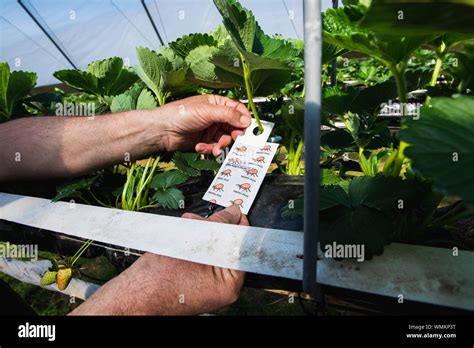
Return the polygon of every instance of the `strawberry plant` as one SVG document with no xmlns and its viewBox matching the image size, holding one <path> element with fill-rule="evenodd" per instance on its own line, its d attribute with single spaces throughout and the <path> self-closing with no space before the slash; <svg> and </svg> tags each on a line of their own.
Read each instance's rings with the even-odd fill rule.
<svg viewBox="0 0 474 348">
<path fill-rule="evenodd" d="M 62 291 L 66 289 L 74 276 L 78 276 L 80 273 L 79 267 L 75 266 L 76 263 L 83 254 L 89 247 L 93 242 L 92 240 L 88 240 L 82 245 L 72 257 L 63 257 L 61 260 L 51 259 L 52 266 L 43 274 L 40 280 L 40 284 L 46 286 L 56 283 L 59 290 Z"/>
<path fill-rule="evenodd" d="M 140 78 L 154 94 L 158 101 L 159 106 L 164 105 L 168 98 L 173 96 L 177 96 L 190 93 L 195 91 L 198 87 L 186 79 L 188 68 L 183 59 L 168 48 L 163 48 L 157 53 L 147 48 L 139 47 L 137 53 L 140 63 L 134 69 Z"/>
<path fill-rule="evenodd" d="M 326 10 L 323 25 L 325 42 L 366 55 L 363 63 L 353 63 L 338 77 L 356 79 L 358 84 L 350 86 L 323 87 L 322 103 L 323 123 L 331 130 L 322 134 L 321 143 L 324 157 L 322 167 L 337 171 L 338 180 L 329 185 L 322 173 L 321 210 L 321 244 L 340 243 L 361 243 L 366 245 L 366 257 L 383 252 L 383 246 L 391 241 L 413 241 L 440 231 L 448 231 L 456 221 L 474 215 L 472 207 L 473 187 L 470 183 L 473 159 L 470 142 L 473 132 L 470 120 L 473 116 L 471 96 L 450 96 L 456 93 L 470 94 L 472 77 L 470 44 L 462 41 L 473 37 L 474 30 L 466 28 L 464 13 L 458 26 L 453 18 L 441 15 L 439 28 L 432 19 L 425 28 L 411 7 L 427 6 L 425 1 L 372 1 L 372 5 L 365 1 L 347 1 L 343 8 Z M 389 122 L 378 119 L 382 104 L 397 97 L 402 106 L 400 115 L 407 116 L 408 91 L 427 86 L 429 93 L 443 93 L 449 97 L 427 99 L 416 117 L 403 117 L 401 130 L 391 135 L 388 131 Z M 293 217 L 302 213 L 302 197 L 295 201 L 295 210 L 284 207 L 282 216 Z M 444 197 L 449 197 L 457 202 L 440 213 L 438 209 Z M 447 1 L 461 5 L 448 10 L 458 12 L 461 7 L 469 14 L 473 6 L 461 2 Z M 443 87 L 436 85 L 442 70 L 447 82 Z M 396 15 L 401 8 L 408 22 L 397 20 Z M 449 52 L 460 43 L 464 45 L 463 51 Z M 387 69 L 393 77 L 384 74 L 379 78 L 378 72 Z M 430 45 L 434 51 L 421 50 L 421 45 Z M 336 121 L 345 123 L 343 129 L 336 127 Z M 381 68 L 373 69 L 375 60 Z M 449 5 L 435 4 L 433 8 Z M 424 14 L 429 15 L 433 12 L 424 10 Z M 397 28 L 389 28 L 387 22 Z"/>
<path fill-rule="evenodd" d="M 135 73 L 129 68 L 125 67 L 122 59 L 117 57 L 107 59 L 93 62 L 88 65 L 86 70 L 82 71 L 74 69 L 60 70 L 55 72 L 53 76 L 67 85 L 79 91 L 95 96 L 99 102 L 102 112 L 109 109 L 111 101 L 111 97 L 120 94 L 124 92 L 135 83 L 138 79 Z"/>
<path fill-rule="evenodd" d="M 37 73 L 20 71 L 10 71 L 9 63 L 0 62 L 0 122 L 7 121 L 11 119 L 15 114 L 17 108 L 22 100 L 28 95 L 35 85 L 37 80 Z"/>
<path fill-rule="evenodd" d="M 154 97 L 148 89 L 144 88 L 143 84 L 135 84 L 122 94 L 113 97 L 110 107 L 112 112 L 122 112 L 131 110 L 135 110 L 152 109 L 157 107 L 157 103 Z"/>
<path fill-rule="evenodd" d="M 253 101 L 255 95 L 267 95 L 278 91 L 290 82 L 291 70 L 289 62 L 290 58 L 299 55 L 299 49 L 293 44 L 288 41 L 268 36 L 261 29 L 252 12 L 244 8 L 236 1 L 231 0 L 227 1 L 215 0 L 215 4 L 223 18 L 223 27 L 219 27 L 212 35 L 195 34 L 178 40 L 170 45 L 176 52 L 183 55 L 190 66 L 191 79 L 206 87 L 215 88 L 244 87 L 247 95 L 249 108 L 253 113 L 260 130 L 263 130 L 258 112 Z"/>
</svg>

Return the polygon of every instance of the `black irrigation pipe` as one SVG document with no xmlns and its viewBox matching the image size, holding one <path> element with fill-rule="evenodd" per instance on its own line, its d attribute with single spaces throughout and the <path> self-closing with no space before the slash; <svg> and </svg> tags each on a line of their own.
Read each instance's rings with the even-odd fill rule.
<svg viewBox="0 0 474 348">
<path fill-rule="evenodd" d="M 164 43 L 162 38 L 157 28 L 145 2 L 145 0 L 141 0 L 141 3 L 144 9 L 151 24 L 162 46 L 164 46 Z"/>
<path fill-rule="evenodd" d="M 71 65 L 73 67 L 77 70 L 78 68 L 73 62 L 71 59 L 63 50 L 47 31 L 39 22 L 26 6 L 22 3 L 22 0 L 16 0 L 23 9 L 37 25 L 53 44 L 60 52 Z"/>
</svg>

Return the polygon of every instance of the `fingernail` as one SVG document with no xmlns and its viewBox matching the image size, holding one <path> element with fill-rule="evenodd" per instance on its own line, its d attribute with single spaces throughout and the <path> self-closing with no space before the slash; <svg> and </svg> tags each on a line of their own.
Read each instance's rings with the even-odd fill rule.
<svg viewBox="0 0 474 348">
<path fill-rule="evenodd" d="M 251 121 L 250 117 L 246 116 L 247 115 L 242 115 L 240 119 L 241 124 L 246 127 L 250 125 Z"/>
<path fill-rule="evenodd" d="M 200 144 L 196 145 L 196 151 L 203 151 L 205 147 L 203 144 Z"/>
<path fill-rule="evenodd" d="M 227 209 L 230 214 L 236 217 L 240 217 L 241 213 L 241 212 L 240 208 L 236 205 L 232 204 L 234 205 L 229 206 Z"/>
</svg>

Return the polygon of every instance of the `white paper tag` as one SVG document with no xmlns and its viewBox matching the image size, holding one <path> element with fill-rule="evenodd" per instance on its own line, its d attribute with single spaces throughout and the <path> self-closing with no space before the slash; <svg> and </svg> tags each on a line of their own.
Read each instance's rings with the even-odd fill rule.
<svg viewBox="0 0 474 348">
<path fill-rule="evenodd" d="M 236 140 L 213 181 L 203 198 L 205 200 L 226 207 L 235 204 L 239 206 L 243 214 L 248 214 L 252 204 L 265 177 L 269 166 L 280 144 L 263 142 L 262 146 L 254 146 L 242 141 L 245 137 L 240 135 Z"/>
<path fill-rule="evenodd" d="M 255 119 L 252 117 L 251 124 L 245 131 L 244 135 L 239 136 L 236 140 L 240 141 L 241 143 L 256 147 L 263 147 L 266 143 L 269 137 L 274 125 L 274 123 L 266 121 L 261 121 L 262 126 L 264 130 L 261 134 L 255 135 L 256 130 L 258 129 L 258 125 Z"/>
</svg>

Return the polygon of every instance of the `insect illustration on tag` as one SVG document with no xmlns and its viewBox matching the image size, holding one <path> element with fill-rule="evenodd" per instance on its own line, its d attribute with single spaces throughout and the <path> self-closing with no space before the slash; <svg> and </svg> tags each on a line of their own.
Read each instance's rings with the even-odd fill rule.
<svg viewBox="0 0 474 348">
<path fill-rule="evenodd" d="M 265 145 L 262 149 L 261 147 L 261 151 L 268 152 L 272 151 L 271 150 L 271 146 L 269 145 Z"/>
<path fill-rule="evenodd" d="M 252 168 L 250 169 L 249 169 L 245 171 L 247 175 L 254 177 L 257 177 L 258 175 L 258 170 L 253 168 Z"/>
<path fill-rule="evenodd" d="M 235 149 L 237 153 L 245 153 L 247 151 L 247 147 L 243 145 L 239 147 L 235 147 L 237 148 Z"/>
<path fill-rule="evenodd" d="M 227 169 L 221 172 L 221 176 L 228 177 L 232 176 L 231 175 L 231 172 L 233 172 L 229 169 Z"/>
<path fill-rule="evenodd" d="M 251 185 L 248 183 L 245 183 L 241 184 L 237 184 L 237 186 L 238 186 L 240 190 L 248 192 L 252 192 L 250 190 Z"/>
<path fill-rule="evenodd" d="M 240 159 L 236 158 L 230 158 L 229 161 L 230 164 L 237 164 L 241 162 Z"/>
<path fill-rule="evenodd" d="M 217 184 L 213 186 L 212 185 L 212 189 L 216 191 L 221 192 L 223 191 L 224 185 L 222 183 L 218 183 L 220 184 Z"/>
<path fill-rule="evenodd" d="M 258 163 L 265 163 L 265 158 L 264 156 L 260 156 L 254 159 L 254 161 L 256 161 Z"/>
</svg>

